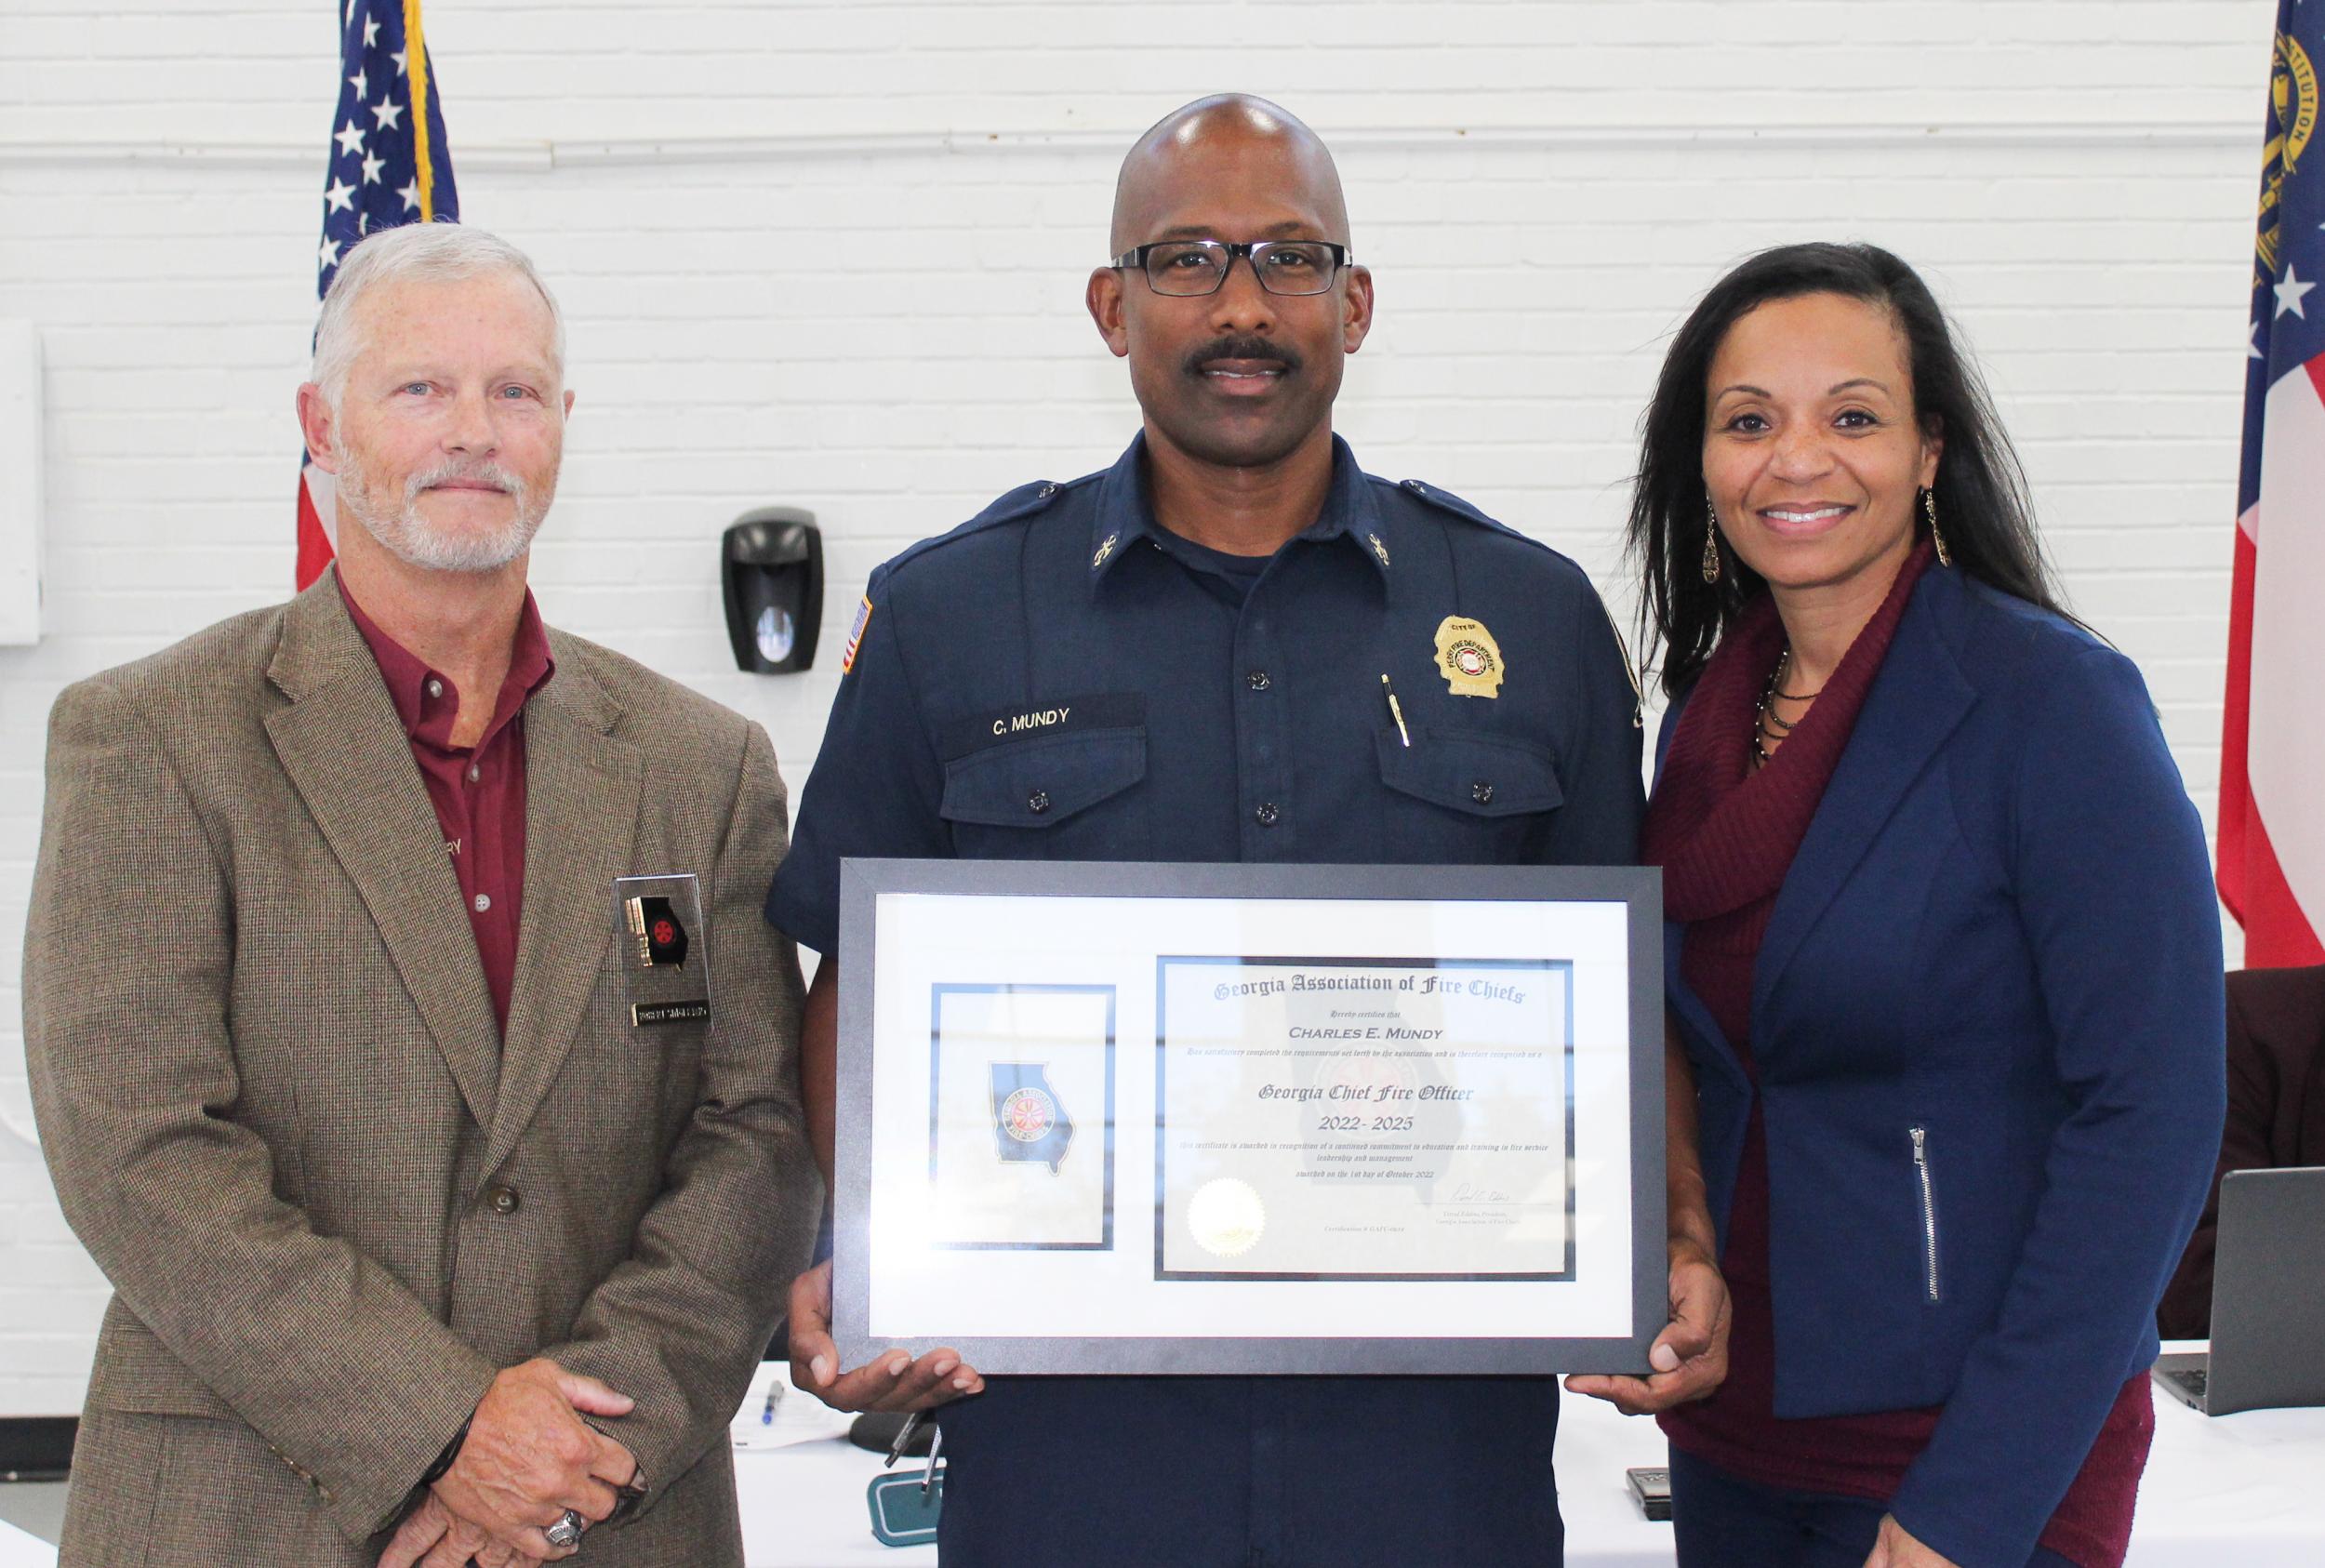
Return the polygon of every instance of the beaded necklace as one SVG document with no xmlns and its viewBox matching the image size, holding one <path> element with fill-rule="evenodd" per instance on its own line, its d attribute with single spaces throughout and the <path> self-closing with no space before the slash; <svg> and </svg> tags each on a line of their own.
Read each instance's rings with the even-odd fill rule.
<svg viewBox="0 0 2325 1568">
<path fill-rule="evenodd" d="M 1778 689 L 1792 666 L 1788 643 L 1782 651 L 1756 704 L 1751 738 L 1752 767 L 1764 767 L 1771 760 L 1770 742 L 1780 744 L 1800 720 L 1786 721 L 1774 712 L 1772 703 L 1778 698 L 1798 702 L 1809 702 L 1821 695 L 1821 690 L 1805 694 L 1784 693 Z"/>
</svg>

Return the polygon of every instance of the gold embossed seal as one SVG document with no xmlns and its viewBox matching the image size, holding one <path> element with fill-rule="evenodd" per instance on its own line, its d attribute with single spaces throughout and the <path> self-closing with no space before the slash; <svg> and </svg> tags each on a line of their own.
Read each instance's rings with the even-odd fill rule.
<svg viewBox="0 0 2325 1568">
<path fill-rule="evenodd" d="M 1197 1189 L 1188 1203 L 1186 1219 L 1191 1237 L 1200 1247 L 1216 1257 L 1236 1257 L 1247 1253 L 1257 1242 L 1267 1227 L 1265 1204 L 1253 1186 L 1236 1177 L 1217 1177 Z"/>
</svg>

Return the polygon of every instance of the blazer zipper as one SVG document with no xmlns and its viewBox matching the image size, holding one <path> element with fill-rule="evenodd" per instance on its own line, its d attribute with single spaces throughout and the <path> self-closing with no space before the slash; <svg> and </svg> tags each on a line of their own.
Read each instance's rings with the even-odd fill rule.
<svg viewBox="0 0 2325 1568">
<path fill-rule="evenodd" d="M 1941 1299 L 1938 1260 L 1938 1231 L 1933 1183 L 1927 1153 L 1927 1128 L 1917 1125 L 1909 1129 L 1917 1176 L 1919 1181 L 1925 1247 L 1926 1288 L 1928 1299 L 1934 1304 Z"/>
</svg>

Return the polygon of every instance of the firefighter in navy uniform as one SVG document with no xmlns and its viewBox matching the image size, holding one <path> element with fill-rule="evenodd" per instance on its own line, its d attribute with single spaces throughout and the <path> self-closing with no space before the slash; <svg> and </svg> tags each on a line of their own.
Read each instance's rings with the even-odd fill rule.
<svg viewBox="0 0 2325 1568">
<path fill-rule="evenodd" d="M 1237 97 L 1191 104 L 1147 133 L 1125 162 L 1114 216 L 1114 263 L 1092 277 L 1090 308 L 1111 349 L 1129 359 L 1145 428 L 1112 468 L 1076 482 L 1028 485 L 875 572 L 848 643 L 840 689 L 767 918 L 824 957 L 809 1000 L 802 1049 L 811 1124 L 829 1160 L 840 860 L 848 856 L 1189 861 L 1618 864 L 1633 861 L 1642 804 L 1638 695 L 1614 627 L 1578 567 L 1431 485 L 1368 477 L 1329 426 L 1343 360 L 1370 326 L 1371 279 L 1347 260 L 1348 223 L 1329 156 L 1307 129 L 1273 105 Z M 1139 1563 L 1558 1562 L 1562 1535 L 1550 1468 L 1559 1388 L 1549 1377 L 981 1377 L 949 1351 L 840 1370 L 827 1335 L 828 1264 L 793 1291 L 793 1362 L 800 1386 L 845 1409 L 939 1405 L 949 1472 L 939 1546 L 948 1565 Z M 1708 1392 L 1724 1366 L 1724 1300 L 1699 1203 L 1674 1204 L 1673 1313 L 1650 1379 L 1592 1378 L 1574 1385 L 1641 1410 Z M 1692 1171 L 1692 1135 L 1680 1126 L 1676 1170 Z"/>
</svg>

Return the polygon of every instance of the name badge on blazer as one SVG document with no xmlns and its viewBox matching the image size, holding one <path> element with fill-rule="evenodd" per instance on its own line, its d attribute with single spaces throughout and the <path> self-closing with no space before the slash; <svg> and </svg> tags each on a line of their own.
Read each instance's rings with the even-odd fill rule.
<svg viewBox="0 0 2325 1568">
<path fill-rule="evenodd" d="M 700 910 L 698 878 L 692 872 L 617 878 L 613 885 L 618 947 L 621 951 L 625 1003 L 633 1028 L 644 1029 L 710 1020 L 712 1013 L 707 936 Z"/>
</svg>

